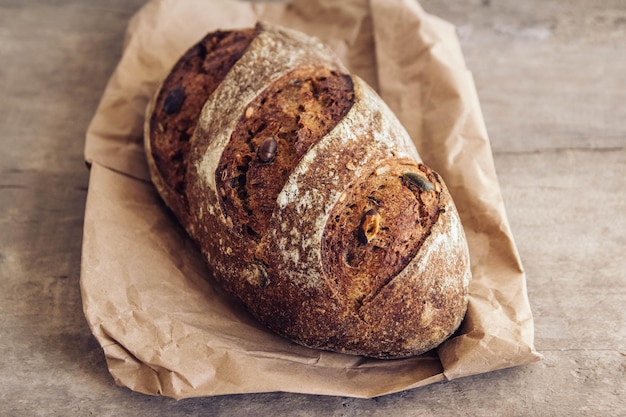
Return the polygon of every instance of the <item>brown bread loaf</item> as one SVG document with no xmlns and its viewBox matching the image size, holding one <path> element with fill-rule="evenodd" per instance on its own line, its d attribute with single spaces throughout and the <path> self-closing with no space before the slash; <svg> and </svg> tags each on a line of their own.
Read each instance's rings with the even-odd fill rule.
<svg viewBox="0 0 626 417">
<path fill-rule="evenodd" d="M 465 314 L 470 277 L 469 258 L 464 233 L 454 204 L 440 175 L 422 164 L 414 145 L 396 118 L 371 88 L 349 72 L 320 41 L 287 29 L 261 24 L 252 29 L 210 33 L 181 57 L 162 84 L 148 107 L 145 135 L 146 154 L 154 184 L 164 200 L 202 250 L 218 282 L 266 326 L 289 339 L 309 347 L 381 358 L 399 358 L 420 354 L 439 345 L 457 329 Z"/>
</svg>

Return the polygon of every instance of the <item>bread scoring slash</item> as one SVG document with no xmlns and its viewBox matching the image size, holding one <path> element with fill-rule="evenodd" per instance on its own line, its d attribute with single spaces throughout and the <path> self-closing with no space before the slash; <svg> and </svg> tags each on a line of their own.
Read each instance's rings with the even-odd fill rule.
<svg viewBox="0 0 626 417">
<path fill-rule="evenodd" d="M 217 281 L 257 319 L 278 334 L 307 347 L 379 358 L 401 358 L 420 354 L 438 346 L 455 332 L 465 316 L 471 275 L 467 245 L 458 213 L 441 176 L 423 164 L 408 134 L 378 95 L 360 78 L 350 73 L 328 48 L 318 40 L 295 31 L 260 23 L 250 29 L 212 32 L 187 51 L 172 68 L 148 106 L 145 128 L 145 148 L 152 179 L 159 193 L 203 253 Z"/>
</svg>

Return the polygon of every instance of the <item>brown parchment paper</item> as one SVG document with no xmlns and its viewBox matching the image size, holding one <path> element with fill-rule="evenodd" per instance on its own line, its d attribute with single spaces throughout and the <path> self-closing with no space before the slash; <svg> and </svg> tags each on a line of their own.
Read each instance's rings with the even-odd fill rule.
<svg viewBox="0 0 626 417">
<path fill-rule="evenodd" d="M 533 362 L 540 358 L 533 346 L 533 321 L 527 297 L 525 277 L 507 221 L 487 135 L 471 74 L 466 68 L 453 25 L 426 13 L 414 0 L 295 0 L 290 4 L 254 3 L 224 0 L 152 0 L 130 20 L 121 59 L 108 84 L 86 135 L 85 159 L 91 167 L 84 230 L 81 283 L 84 312 L 90 328 L 103 349 L 111 375 L 118 384 L 143 393 L 181 398 L 224 394 L 279 391 L 362 397 L 374 397 L 445 380 Z M 162 204 L 149 180 L 142 145 L 142 129 L 146 105 L 156 86 L 178 57 L 209 30 L 249 27 L 259 20 L 291 27 L 321 38 L 337 52 L 350 69 L 375 87 L 408 130 L 425 163 L 437 170 L 446 180 L 461 216 L 470 247 L 473 276 L 468 313 L 459 333 L 433 351 L 414 358 L 388 361 L 312 350 L 294 344 L 271 333 L 221 293 L 195 247 Z"/>
</svg>

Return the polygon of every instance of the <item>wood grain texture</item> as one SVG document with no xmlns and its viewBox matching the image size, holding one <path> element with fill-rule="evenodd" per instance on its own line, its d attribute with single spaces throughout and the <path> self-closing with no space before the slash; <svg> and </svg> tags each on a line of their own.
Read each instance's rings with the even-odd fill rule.
<svg viewBox="0 0 626 417">
<path fill-rule="evenodd" d="M 5 99 L 0 102 L 1 144 L 0 167 L 0 415 L 195 416 L 285 415 L 298 416 L 441 416 L 621 416 L 626 414 L 626 345 L 625 286 L 626 176 L 626 3 L 621 0 L 600 1 L 425 0 L 420 3 L 427 10 L 457 25 L 467 62 L 475 78 L 492 143 L 497 170 L 510 222 L 528 277 L 528 291 L 536 322 L 536 346 L 546 359 L 537 364 L 480 375 L 369 400 L 274 393 L 207 398 L 178 401 L 149 397 L 115 386 L 106 369 L 101 350 L 89 332 L 82 314 L 78 282 L 83 213 L 88 173 L 82 161 L 84 133 L 107 80 L 120 55 L 126 23 L 144 1 L 4 0 L 0 2 L 0 91 Z"/>
</svg>

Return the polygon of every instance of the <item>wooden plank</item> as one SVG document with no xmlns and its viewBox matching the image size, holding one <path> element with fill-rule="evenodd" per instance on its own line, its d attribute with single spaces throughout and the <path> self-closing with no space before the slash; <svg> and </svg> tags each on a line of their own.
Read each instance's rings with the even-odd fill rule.
<svg viewBox="0 0 626 417">
<path fill-rule="evenodd" d="M 620 104 L 626 101 L 624 78 L 626 69 L 626 3 L 618 0 L 598 2 L 528 1 L 524 2 L 491 0 L 475 1 L 447 1 L 427 0 L 421 2 L 425 10 L 445 18 L 457 26 L 468 66 L 474 75 L 494 151 L 581 147 L 623 147 L 626 135 L 626 107 Z"/>
</svg>

